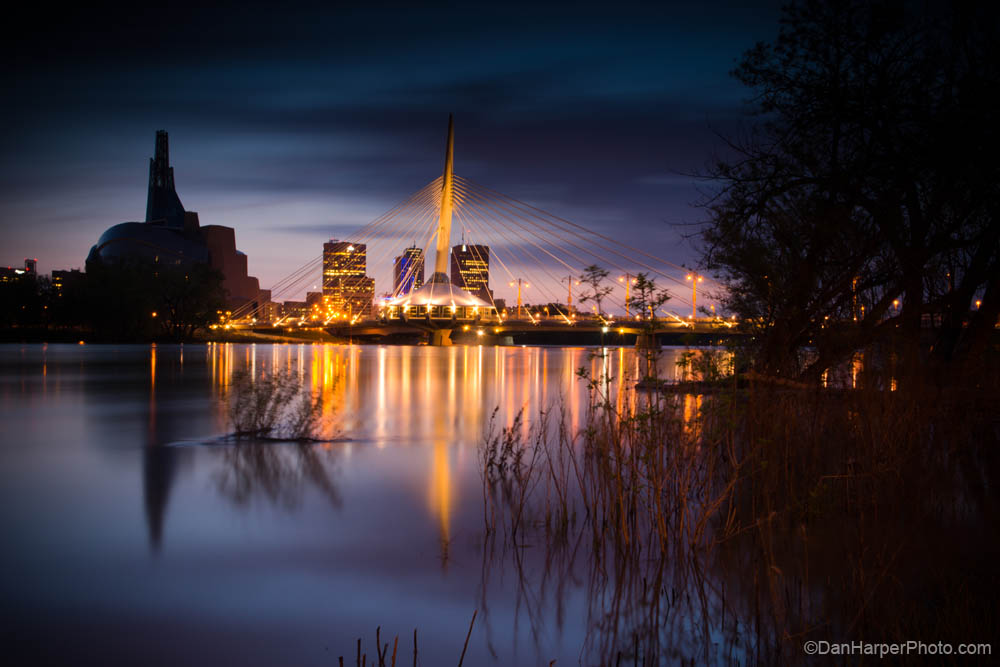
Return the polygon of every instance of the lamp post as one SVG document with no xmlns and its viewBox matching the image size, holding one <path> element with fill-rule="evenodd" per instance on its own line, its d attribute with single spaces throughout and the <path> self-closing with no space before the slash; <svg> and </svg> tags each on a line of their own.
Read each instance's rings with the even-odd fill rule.
<svg viewBox="0 0 1000 667">
<path fill-rule="evenodd" d="M 630 298 L 630 284 L 634 284 L 637 280 L 627 273 L 625 275 L 618 278 L 619 282 L 624 282 L 625 286 L 625 304 L 626 318 L 630 318 L 630 306 L 629 302 Z"/>
<path fill-rule="evenodd" d="M 703 277 L 693 272 L 686 275 L 686 280 L 692 282 L 692 315 L 691 317 L 692 321 L 696 318 L 697 300 L 697 284 L 703 281 Z"/>
<path fill-rule="evenodd" d="M 562 280 L 567 283 L 568 290 L 567 297 L 567 310 L 572 313 L 572 288 L 574 284 L 578 286 L 580 285 L 580 281 L 575 279 L 573 275 L 570 275 Z"/>
<path fill-rule="evenodd" d="M 517 316 L 520 321 L 522 314 L 522 287 L 527 288 L 531 286 L 527 282 L 523 282 L 521 278 L 517 278 L 516 281 L 509 282 L 509 286 L 513 287 L 516 283 L 517 289 Z"/>
</svg>

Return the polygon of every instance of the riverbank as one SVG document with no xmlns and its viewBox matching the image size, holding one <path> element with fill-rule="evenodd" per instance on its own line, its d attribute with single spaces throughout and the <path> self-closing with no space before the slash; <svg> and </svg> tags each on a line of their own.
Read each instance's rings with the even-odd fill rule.
<svg viewBox="0 0 1000 667">
<path fill-rule="evenodd" d="M 74 327 L 52 328 L 36 327 L 14 327 L 0 329 L 0 343 L 20 343 L 25 344 L 48 343 L 97 343 L 116 344 L 171 343 L 322 343 L 349 343 L 348 339 L 331 335 L 323 330 L 290 330 L 276 329 L 272 332 L 241 330 L 212 330 L 198 334 L 191 338 L 179 340 L 167 337 L 135 338 L 130 339 L 112 338 L 101 336 L 88 329 Z"/>
</svg>

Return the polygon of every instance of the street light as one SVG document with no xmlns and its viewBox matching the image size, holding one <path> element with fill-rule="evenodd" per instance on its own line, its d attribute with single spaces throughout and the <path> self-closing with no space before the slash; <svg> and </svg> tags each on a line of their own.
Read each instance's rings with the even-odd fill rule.
<svg viewBox="0 0 1000 667">
<path fill-rule="evenodd" d="M 576 279 L 571 275 L 570 275 L 560 281 L 566 282 L 568 287 L 567 302 L 568 310 L 572 313 L 572 288 L 574 285 L 578 286 L 580 285 L 580 281 Z"/>
<path fill-rule="evenodd" d="M 692 282 L 692 314 L 691 318 L 693 321 L 696 317 L 697 299 L 697 284 L 703 281 L 703 277 L 693 272 L 686 275 L 686 280 Z"/>
<path fill-rule="evenodd" d="M 527 282 L 523 282 L 521 278 L 517 278 L 516 281 L 509 282 L 509 286 L 513 287 L 516 283 L 517 289 L 517 305 L 518 319 L 521 319 L 522 313 L 522 287 L 527 288 L 531 286 Z"/>
<path fill-rule="evenodd" d="M 625 303 L 626 317 L 629 317 L 630 313 L 630 295 L 629 289 L 630 285 L 635 283 L 636 279 L 626 272 L 625 276 L 620 276 L 618 279 L 619 282 L 623 282 L 625 285 Z"/>
</svg>

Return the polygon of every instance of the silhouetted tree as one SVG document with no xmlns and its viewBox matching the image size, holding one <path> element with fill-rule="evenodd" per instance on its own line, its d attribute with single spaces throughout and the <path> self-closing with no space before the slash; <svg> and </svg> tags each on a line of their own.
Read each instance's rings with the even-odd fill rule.
<svg viewBox="0 0 1000 667">
<path fill-rule="evenodd" d="M 224 308 L 223 275 L 206 265 L 174 265 L 132 259 L 118 262 L 87 261 L 85 295 L 90 323 L 95 333 L 102 337 L 118 340 L 145 339 L 163 336 L 178 340 L 189 338 L 198 330 L 217 320 L 217 311 Z"/>
<path fill-rule="evenodd" d="M 728 289 L 727 306 L 757 330 L 757 365 L 768 373 L 815 378 L 862 347 L 890 338 L 915 361 L 920 360 L 922 323 L 937 322 L 931 356 L 942 362 L 974 357 L 985 344 L 1000 311 L 1000 178 L 996 158 L 1000 146 L 992 101 L 1000 97 L 1000 37 L 995 9 L 949 5 L 938 13 L 919 3 L 805 0 L 786 7 L 778 37 L 774 44 L 759 44 L 744 55 L 733 75 L 752 90 L 751 106 L 760 118 L 748 136 L 730 143 L 736 154 L 715 164 L 710 173 L 722 186 L 706 205 L 712 217 L 704 233 L 704 263 L 722 277 Z M 798 356 L 809 345 L 818 352 L 804 366 Z M 979 311 L 970 310 L 975 298 L 983 299 Z"/>
<path fill-rule="evenodd" d="M 580 282 L 590 287 L 589 290 L 585 291 L 580 295 L 579 300 L 582 304 L 592 300 L 596 305 L 599 317 L 603 317 L 604 313 L 602 303 L 604 299 L 612 293 L 613 287 L 609 285 L 601 285 L 609 275 L 608 270 L 604 269 L 597 265 L 589 265 L 583 269 L 583 273 L 579 277 Z"/>
<path fill-rule="evenodd" d="M 639 273 L 636 277 L 635 282 L 631 288 L 631 295 L 628 301 L 629 306 L 643 321 L 649 325 L 648 329 L 652 330 L 655 323 L 655 312 L 672 297 L 666 289 L 658 289 L 653 278 L 649 278 L 646 273 Z"/>
<path fill-rule="evenodd" d="M 164 332 L 170 337 L 178 340 L 191 338 L 198 329 L 203 328 L 218 320 L 218 312 L 225 309 L 224 292 L 222 287 L 223 275 L 206 264 L 196 264 L 188 267 L 173 266 L 159 272 L 156 280 L 161 322 Z"/>
</svg>

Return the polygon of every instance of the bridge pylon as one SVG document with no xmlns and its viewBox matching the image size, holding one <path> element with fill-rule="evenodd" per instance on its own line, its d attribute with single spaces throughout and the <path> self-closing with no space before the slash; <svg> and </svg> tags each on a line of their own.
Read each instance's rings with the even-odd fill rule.
<svg viewBox="0 0 1000 667">
<path fill-rule="evenodd" d="M 448 275 L 452 216 L 454 207 L 454 127 L 453 118 L 450 114 L 438 222 L 434 272 L 424 285 L 405 294 L 401 294 L 389 300 L 382 309 L 381 316 L 385 321 L 401 321 L 431 331 L 430 345 L 438 346 L 451 345 L 450 332 L 457 326 L 478 322 L 496 315 L 495 308 L 484 300 L 453 284 Z"/>
</svg>

